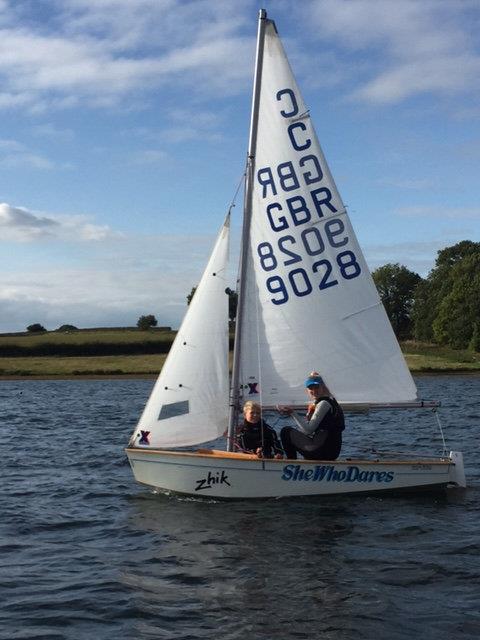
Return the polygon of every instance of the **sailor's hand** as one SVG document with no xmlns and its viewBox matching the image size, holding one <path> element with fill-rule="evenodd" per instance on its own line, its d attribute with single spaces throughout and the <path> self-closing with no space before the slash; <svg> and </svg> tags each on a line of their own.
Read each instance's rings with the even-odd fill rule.
<svg viewBox="0 0 480 640">
<path fill-rule="evenodd" d="M 283 459 L 283 455 L 279 453 L 278 453 L 276 454 L 275 454 L 274 458 L 277 459 Z"/>
</svg>

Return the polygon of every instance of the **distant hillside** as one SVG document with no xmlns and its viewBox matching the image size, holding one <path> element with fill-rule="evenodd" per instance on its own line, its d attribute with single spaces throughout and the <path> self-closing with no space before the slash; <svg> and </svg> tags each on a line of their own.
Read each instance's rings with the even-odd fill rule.
<svg viewBox="0 0 480 640">
<path fill-rule="evenodd" d="M 67 331 L 50 331 L 30 333 L 26 332 L 18 333 L 0 334 L 0 357 L 80 356 L 130 355 L 141 354 L 164 354 L 168 352 L 176 334 L 169 327 L 159 328 L 154 328 L 144 331 L 134 328 L 119 328 L 99 328 L 79 329 Z"/>
<path fill-rule="evenodd" d="M 144 331 L 134 328 L 116 328 L 77 329 L 66 332 L 52 331 L 33 333 L 0 334 L 0 376 L 65 378 L 78 376 L 155 375 L 160 371 L 176 334 L 169 328 L 154 328 Z M 431 344 L 409 341 L 401 344 L 410 370 L 415 373 L 480 373 L 480 354 L 466 350 L 456 350 Z M 230 340 L 230 349 L 234 348 L 232 334 Z"/>
</svg>

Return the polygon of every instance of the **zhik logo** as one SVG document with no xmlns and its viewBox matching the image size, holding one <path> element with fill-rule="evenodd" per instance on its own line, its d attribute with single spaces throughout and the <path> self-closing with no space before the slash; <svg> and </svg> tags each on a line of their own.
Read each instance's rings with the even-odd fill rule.
<svg viewBox="0 0 480 640">
<path fill-rule="evenodd" d="M 196 485 L 195 491 L 198 491 L 207 489 L 211 489 L 213 485 L 218 484 L 226 484 L 229 486 L 231 486 L 226 473 L 224 470 L 220 472 L 213 473 L 209 471 L 207 477 L 202 479 L 196 480 Z"/>
</svg>

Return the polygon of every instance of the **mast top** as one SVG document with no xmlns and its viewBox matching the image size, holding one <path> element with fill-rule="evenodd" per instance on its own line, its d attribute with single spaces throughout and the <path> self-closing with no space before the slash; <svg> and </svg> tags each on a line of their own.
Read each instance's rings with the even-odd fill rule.
<svg viewBox="0 0 480 640">
<path fill-rule="evenodd" d="M 259 12 L 259 20 L 266 19 L 267 17 L 267 11 L 264 9 L 260 9 Z"/>
</svg>

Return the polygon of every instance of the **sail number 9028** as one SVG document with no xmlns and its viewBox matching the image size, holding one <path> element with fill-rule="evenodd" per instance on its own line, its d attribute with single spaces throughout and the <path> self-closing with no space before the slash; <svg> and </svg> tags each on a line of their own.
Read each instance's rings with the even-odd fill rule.
<svg viewBox="0 0 480 640">
<path fill-rule="evenodd" d="M 271 275 L 265 282 L 267 290 L 272 294 L 281 296 L 271 298 L 272 303 L 278 305 L 286 303 L 289 298 L 289 291 L 298 297 L 308 296 L 312 292 L 315 284 L 322 291 L 339 283 L 338 277 L 348 280 L 355 278 L 361 273 L 361 268 L 353 251 L 346 249 L 341 251 L 336 255 L 334 264 L 326 258 L 322 258 L 313 262 L 310 267 L 313 273 L 309 275 L 299 263 L 303 263 L 303 257 L 305 253 L 312 257 L 320 256 L 325 250 L 326 246 L 320 230 L 316 227 L 310 227 L 303 230 L 298 239 L 291 235 L 282 236 L 277 241 L 279 253 L 275 254 L 272 244 L 268 242 L 263 242 L 258 245 L 257 252 L 261 268 L 268 273 L 277 269 L 280 260 L 283 266 L 299 265 L 284 275 Z M 335 218 L 326 222 L 324 229 L 329 246 L 335 249 L 345 247 L 348 243 L 348 237 L 344 234 L 345 228 L 342 220 Z M 317 276 L 316 281 L 312 286 L 312 274 Z"/>
</svg>

